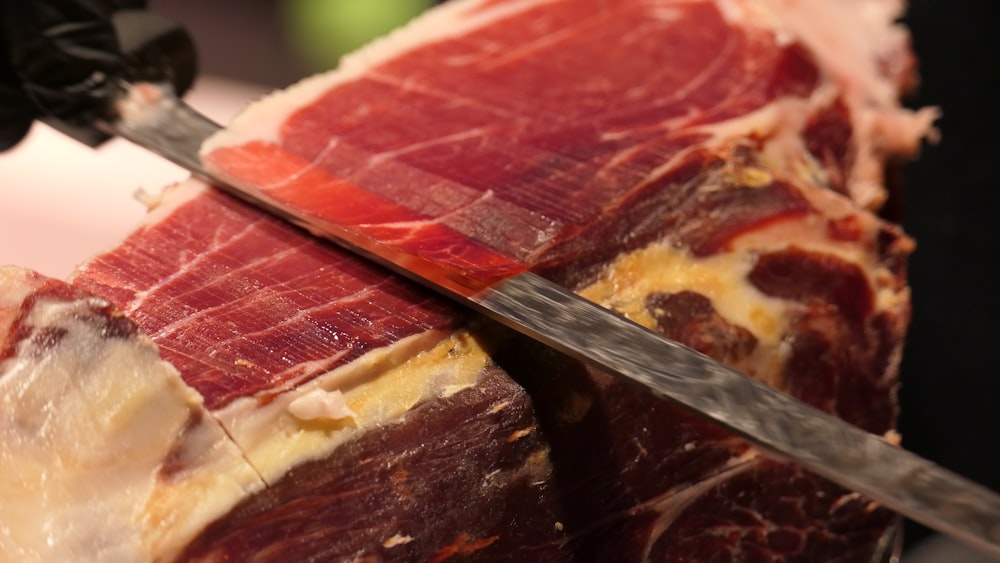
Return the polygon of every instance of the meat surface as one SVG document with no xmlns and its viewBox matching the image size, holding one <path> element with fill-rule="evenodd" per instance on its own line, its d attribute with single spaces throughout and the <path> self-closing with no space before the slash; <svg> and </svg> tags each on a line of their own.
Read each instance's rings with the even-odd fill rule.
<svg viewBox="0 0 1000 563">
<path fill-rule="evenodd" d="M 470 288 L 525 269 L 537 271 L 596 302 L 872 432 L 894 437 L 896 374 L 909 308 L 904 266 L 911 240 L 873 212 L 885 198 L 881 171 L 886 160 L 913 152 L 933 114 L 906 112 L 895 102 L 913 72 L 904 32 L 892 23 L 901 6 L 888 0 L 815 1 L 471 0 L 449 3 L 352 57 L 336 70 L 259 101 L 203 149 L 214 171 L 291 208 L 353 231 Z M 195 409 L 224 432 L 198 458 L 215 464 L 238 451 L 245 483 L 225 471 L 199 494 L 215 509 L 199 511 L 180 503 L 152 522 L 185 521 L 184 531 L 159 544 L 125 518 L 84 535 L 130 534 L 145 551 L 126 559 L 271 560 L 869 561 L 895 517 L 870 501 L 787 464 L 770 461 L 744 442 L 696 417 L 469 314 L 421 289 L 192 180 L 167 190 L 142 226 L 116 248 L 84 264 L 63 291 L 77 300 L 107 299 L 147 335 L 183 379 L 179 412 Z M 25 318 L 42 280 L 13 272 L 0 309 L 0 385 L 12 385 L 22 362 L 69 366 L 85 379 L 92 371 L 78 355 L 60 355 L 60 346 L 34 346 L 54 330 Z M 0 540 L 39 560 L 47 554 L 34 537 L 10 535 L 11 524 L 0 513 Z M 51 534 L 47 540 L 82 557 L 101 558 L 69 535 Z M 175 466 L 166 454 L 135 477 L 138 487 Z M 168 413 L 143 419 L 140 408 L 116 419 L 119 428 L 152 424 Z M 119 374 L 120 367 L 100 372 L 100 381 L 144 380 L 145 369 Z M 17 421 L 5 423 L 4 440 L 20 441 Z M 58 456 L 62 443 L 45 434 L 41 443 Z M 130 514 L 141 513 L 144 497 L 128 497 Z M 166 445 L 186 434 L 164 424 Z M 123 345 L 153 353 L 136 335 Z M 106 303 L 96 318 L 119 318 Z M 53 406 L 66 400 L 50 385 Z M 85 404 L 83 391 L 62 394 Z"/>
<path fill-rule="evenodd" d="M 699 255 L 714 253 L 747 229 L 811 211 L 822 203 L 801 197 L 799 182 L 847 193 L 862 207 L 877 205 L 885 196 L 880 186 L 882 157 L 916 141 L 929 113 L 913 114 L 897 107 L 895 84 L 904 78 L 908 54 L 888 3 L 791 2 L 636 1 L 456 2 L 346 61 L 340 72 L 310 79 L 251 108 L 203 149 L 210 168 L 231 182 L 260 191 L 276 200 L 409 256 L 436 264 L 447 275 L 490 279 L 525 268 L 577 272 L 680 228 L 674 214 L 703 216 L 692 250 Z M 712 174 L 748 152 L 747 178 L 722 176 L 723 188 L 704 194 Z M 832 37 L 826 22 L 841 20 L 848 38 Z M 848 42 L 858 28 L 872 31 Z"/>
<path fill-rule="evenodd" d="M 173 366 L 161 360 L 153 343 L 105 299 L 92 296 L 61 282 L 13 268 L 0 268 L 0 441 L 0 495 L 5 509 L 0 517 L 0 559 L 7 561 L 137 561 L 173 558 L 208 521 L 225 515 L 236 501 L 263 488 L 263 482 Z"/>
</svg>

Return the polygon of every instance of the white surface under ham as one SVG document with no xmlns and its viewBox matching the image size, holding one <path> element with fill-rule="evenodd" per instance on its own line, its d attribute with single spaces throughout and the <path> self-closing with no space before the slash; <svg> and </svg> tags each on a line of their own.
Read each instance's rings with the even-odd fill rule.
<svg viewBox="0 0 1000 563">
<path fill-rule="evenodd" d="M 158 193 L 162 186 L 185 179 L 190 174 L 171 163 L 121 139 L 115 139 L 93 150 L 38 122 L 23 142 L 11 151 L 0 153 L 0 265 L 14 264 L 35 270 L 58 279 L 66 278 L 78 264 L 90 256 L 113 247 L 143 219 L 146 209 L 136 198 L 136 192 Z M 206 76 L 201 77 L 187 98 L 191 105 L 223 124 L 248 103 L 264 94 L 268 89 L 260 86 Z"/>
</svg>

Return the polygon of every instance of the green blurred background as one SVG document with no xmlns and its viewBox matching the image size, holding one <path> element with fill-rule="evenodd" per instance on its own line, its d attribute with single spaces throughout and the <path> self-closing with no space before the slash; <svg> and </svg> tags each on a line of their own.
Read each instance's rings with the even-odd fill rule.
<svg viewBox="0 0 1000 563">
<path fill-rule="evenodd" d="M 292 46 L 304 66 L 311 69 L 320 70 L 334 67 L 342 55 L 350 52 L 412 19 L 434 4 L 433 0 L 284 0 L 279 8 L 283 11 L 288 35 Z"/>
</svg>

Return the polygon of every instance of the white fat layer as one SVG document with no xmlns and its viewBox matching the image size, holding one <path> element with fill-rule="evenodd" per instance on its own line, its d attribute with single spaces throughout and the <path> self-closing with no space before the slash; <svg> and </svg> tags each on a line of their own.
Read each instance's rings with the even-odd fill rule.
<svg viewBox="0 0 1000 563">
<path fill-rule="evenodd" d="M 355 414 L 349 407 L 343 394 L 340 390 L 329 391 L 322 389 L 315 389 L 293 400 L 288 406 L 289 413 L 302 421 L 327 420 L 333 421 L 348 418 L 353 418 Z"/>
<path fill-rule="evenodd" d="M 780 42 L 796 41 L 808 48 L 815 57 L 821 70 L 837 89 L 850 109 L 857 156 L 848 184 L 852 198 L 864 207 L 875 208 L 884 203 L 883 162 L 887 156 L 912 154 L 918 150 L 922 138 L 936 138 L 932 127 L 939 114 L 936 108 L 925 108 L 915 112 L 900 107 L 899 102 L 911 58 L 909 51 L 909 37 L 904 27 L 896 23 L 904 8 L 903 0 L 842 0 L 827 2 L 804 0 L 719 0 L 725 15 L 744 24 L 755 24 L 774 31 Z"/>
<path fill-rule="evenodd" d="M 21 269 L 13 266 L 1 266 L 0 271 L 0 288 L 4 288 L 0 293 L 0 335 L 9 334 L 12 324 L 19 317 L 21 303 L 34 291 L 34 287 L 24 278 L 28 273 Z"/>
<path fill-rule="evenodd" d="M 770 297 L 757 290 L 746 278 L 756 259 L 754 252 L 731 252 L 700 258 L 666 241 L 659 241 L 639 250 L 621 256 L 605 268 L 600 278 L 579 292 L 583 297 L 614 310 L 636 322 L 652 329 L 656 329 L 656 320 L 647 307 L 647 296 L 658 293 L 673 294 L 688 290 L 706 297 L 718 315 L 731 324 L 746 329 L 757 339 L 758 343 L 749 358 L 744 359 L 737 367 L 775 387 L 783 388 L 782 369 L 787 359 L 788 349 L 785 339 L 794 304 L 782 299 Z"/>
<path fill-rule="evenodd" d="M 484 0 L 455 0 L 426 12 L 406 25 L 344 57 L 336 71 L 320 74 L 307 78 L 288 88 L 271 94 L 250 105 L 223 130 L 209 138 L 202 146 L 202 154 L 227 146 L 237 145 L 249 139 L 272 141 L 278 140 L 280 126 L 299 108 L 306 106 L 336 86 L 358 79 L 375 67 L 414 49 L 431 43 L 465 35 L 478 28 L 527 9 L 558 0 L 514 0 L 483 9 Z"/>
<path fill-rule="evenodd" d="M 402 420 L 410 410 L 420 403 L 439 397 L 445 397 L 476 384 L 489 360 L 487 352 L 466 332 L 450 334 L 439 331 L 430 331 L 405 338 L 389 346 L 370 352 L 360 358 L 279 395 L 263 403 L 255 397 L 239 399 L 214 413 L 240 447 L 247 458 L 268 483 L 273 483 L 292 468 L 304 462 L 329 456 L 340 445 L 368 430 Z"/>
<path fill-rule="evenodd" d="M 908 34 L 896 21 L 903 9 L 902 0 L 845 0 L 837 2 L 819 2 L 807 0 L 715 0 L 723 15 L 736 25 L 749 25 L 772 31 L 779 45 L 798 41 L 812 52 L 825 76 L 850 107 L 857 155 L 848 183 L 852 198 L 864 207 L 873 208 L 884 202 L 883 161 L 889 155 L 910 155 L 918 150 L 921 139 L 935 134 L 931 128 L 939 113 L 932 107 L 914 112 L 900 107 L 898 100 L 909 69 Z M 427 44 L 465 34 L 505 17 L 554 0 L 516 0 L 484 9 L 484 0 L 460 0 L 432 10 L 403 27 L 344 58 L 338 70 L 310 77 L 287 89 L 272 94 L 251 105 L 224 130 L 210 138 L 201 149 L 203 153 L 251 140 L 277 141 L 280 127 L 295 110 L 307 105 L 336 86 L 361 78 L 379 65 Z M 670 13 L 670 2 L 650 3 L 651 15 Z"/>
<path fill-rule="evenodd" d="M 819 213 L 790 221 L 780 221 L 766 227 L 756 229 L 735 238 L 732 251 L 751 254 L 784 250 L 791 246 L 833 255 L 862 268 L 876 292 L 876 308 L 880 311 L 899 311 L 908 308 L 909 294 L 906 289 L 896 288 L 895 277 L 882 266 L 870 248 L 856 242 L 834 240 L 828 234 L 828 220 L 852 216 L 857 220 L 866 240 L 880 228 L 881 220 L 863 208 L 865 202 L 859 201 L 855 192 L 850 199 L 823 187 L 828 181 L 826 170 L 809 155 L 800 134 L 813 112 L 831 102 L 839 91 L 829 84 L 819 88 L 809 100 L 783 99 L 740 117 L 699 128 L 700 132 L 710 134 L 705 146 L 724 152 L 733 139 L 756 137 L 767 139 L 757 154 L 761 167 L 741 170 L 745 185 L 766 184 L 774 177 L 790 180 L 801 187 L 800 192 Z M 881 160 L 877 160 L 879 168 L 876 175 L 881 182 Z M 882 193 L 882 186 L 872 185 Z"/>
<path fill-rule="evenodd" d="M 207 524 L 227 512 L 242 497 L 264 485 L 201 404 L 200 396 L 182 382 L 174 367 L 161 360 L 154 345 L 143 336 L 109 337 L 92 321 L 91 304 L 104 304 L 97 298 L 69 301 L 42 297 L 35 302 L 23 322 L 32 332 L 17 344 L 16 353 L 0 364 L 0 496 L 4 500 L 0 518 L 0 559 L 15 561 L 146 561 L 175 554 Z M 0 273 L 0 310 L 8 310 L 32 293 L 30 274 L 7 269 Z"/>
<path fill-rule="evenodd" d="M 833 102 L 838 92 L 832 85 L 825 85 L 817 89 L 809 99 L 787 98 L 777 100 L 752 112 L 727 120 L 698 127 L 695 131 L 709 135 L 703 146 L 723 152 L 736 140 L 751 138 L 766 139 L 758 156 L 770 172 L 789 177 L 803 179 L 815 184 L 824 184 L 826 172 L 811 157 L 801 136 L 812 114 Z"/>
<path fill-rule="evenodd" d="M 383 542 L 383 546 L 387 548 L 391 548 L 410 543 L 415 539 L 408 535 L 397 533 Z"/>
<path fill-rule="evenodd" d="M 849 89 L 849 94 L 859 96 L 883 107 L 894 107 L 898 104 L 899 88 L 879 65 L 885 60 L 900 57 L 907 58 L 908 35 L 905 29 L 895 23 L 905 8 L 901 0 L 840 0 L 836 2 L 819 2 L 812 0 L 719 0 L 719 5 L 730 5 L 722 11 L 731 17 L 738 14 L 737 19 L 743 23 L 755 23 L 791 38 L 804 45 L 817 57 L 822 68 Z"/>
<path fill-rule="evenodd" d="M 137 194 L 137 198 L 149 209 L 140 228 L 149 228 L 168 218 L 177 210 L 201 195 L 209 186 L 200 180 L 192 178 L 170 186 L 159 194 Z M 165 196 L 169 190 L 169 197 Z"/>
<path fill-rule="evenodd" d="M 702 258 L 696 257 L 686 250 L 678 248 L 666 241 L 660 241 L 637 251 L 621 256 L 605 269 L 600 279 L 582 290 L 581 295 L 606 307 L 614 309 L 632 320 L 650 328 L 655 328 L 656 321 L 646 308 L 646 299 L 649 294 L 692 291 L 708 298 L 718 314 L 731 323 L 749 330 L 764 345 L 777 345 L 787 328 L 787 303 L 783 300 L 765 296 L 745 279 L 754 264 L 755 256 L 750 253 L 724 253 Z"/>
<path fill-rule="evenodd" d="M 898 286 L 894 275 L 883 267 L 869 247 L 857 243 L 834 240 L 828 235 L 828 218 L 855 215 L 863 229 L 870 233 L 878 227 L 878 219 L 853 205 L 838 194 L 817 188 L 804 192 L 816 208 L 824 211 L 827 215 L 809 215 L 751 231 L 734 239 L 728 251 L 705 257 L 697 257 L 665 239 L 619 257 L 605 268 L 599 278 L 579 292 L 582 296 L 652 329 L 656 329 L 656 320 L 647 307 L 647 297 L 652 294 L 691 291 L 708 298 L 715 312 L 730 324 L 746 329 L 758 340 L 752 355 L 738 367 L 775 387 L 783 388 L 781 373 L 789 352 L 787 341 L 790 325 L 801 306 L 797 302 L 768 296 L 759 291 L 747 278 L 759 255 L 793 248 L 834 256 L 859 267 L 874 290 L 876 311 L 906 316 L 909 306 L 909 289 Z"/>
<path fill-rule="evenodd" d="M 750 449 L 739 456 L 731 458 L 718 472 L 699 482 L 664 492 L 645 503 L 646 507 L 650 509 L 658 515 L 647 536 L 647 542 L 644 547 L 643 562 L 650 561 L 649 555 L 653 547 L 661 537 L 671 526 L 678 516 L 692 503 L 723 483 L 739 475 L 756 467 L 760 457 L 756 450 Z"/>
</svg>

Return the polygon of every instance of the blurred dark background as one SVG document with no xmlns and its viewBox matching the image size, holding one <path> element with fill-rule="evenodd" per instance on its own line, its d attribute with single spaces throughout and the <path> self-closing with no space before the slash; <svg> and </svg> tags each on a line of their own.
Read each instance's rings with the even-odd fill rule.
<svg viewBox="0 0 1000 563">
<path fill-rule="evenodd" d="M 913 105 L 936 105 L 942 109 L 940 144 L 925 148 L 922 157 L 905 168 L 903 226 L 917 240 L 917 250 L 909 264 L 913 295 L 913 320 L 902 366 L 900 430 L 906 447 L 996 490 L 1000 490 L 1000 380 L 995 352 L 1000 351 L 1000 189 L 1000 8 L 1000 2 L 969 0 L 912 0 L 905 21 L 910 26 L 923 80 Z M 924 530 L 911 524 L 906 534 L 910 543 L 924 536 Z"/>
<path fill-rule="evenodd" d="M 214 0 L 207 2 L 195 0 L 150 0 L 148 3 L 151 9 L 183 24 L 194 38 L 197 46 L 201 73 L 276 87 L 287 86 L 310 72 L 309 65 L 299 53 L 291 39 L 288 4 L 280 0 Z"/>
<path fill-rule="evenodd" d="M 904 171 L 903 224 L 919 245 L 909 267 L 913 291 L 913 322 L 902 367 L 900 428 L 906 448 L 1000 491 L 1000 379 L 993 354 L 1000 347 L 1000 216 L 1000 2 L 988 0 L 912 0 L 904 21 L 912 30 L 914 47 L 920 62 L 921 85 L 908 104 L 915 106 L 935 105 L 942 109 L 939 144 L 925 147 L 920 159 L 906 165 Z M 151 7 L 186 24 L 199 44 L 203 73 L 280 87 L 333 63 L 309 53 L 309 16 L 309 0 L 215 0 L 207 3 L 190 0 L 152 0 Z M 927 530 L 908 522 L 905 537 L 910 546 L 926 537 Z M 400 21 L 420 7 L 411 3 L 396 17 Z M 387 21 L 365 21 L 374 29 Z M 364 0 L 375 11 L 379 2 Z"/>
<path fill-rule="evenodd" d="M 384 33 L 443 0 L 214 0 L 207 2 L 192 0 L 147 0 L 150 8 L 183 24 L 194 37 L 198 47 L 202 73 L 277 87 L 285 87 L 305 76 L 335 66 L 340 55 L 355 49 L 371 38 Z"/>
</svg>

